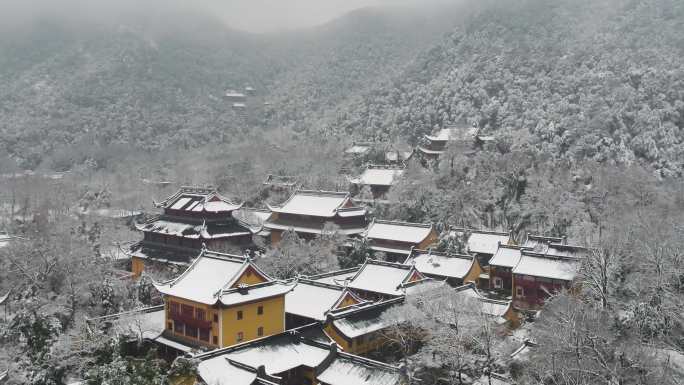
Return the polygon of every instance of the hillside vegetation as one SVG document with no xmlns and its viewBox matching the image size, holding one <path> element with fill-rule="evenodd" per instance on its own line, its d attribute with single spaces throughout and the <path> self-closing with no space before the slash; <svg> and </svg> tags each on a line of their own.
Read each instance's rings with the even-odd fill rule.
<svg viewBox="0 0 684 385">
<path fill-rule="evenodd" d="M 573 161 L 585 159 L 616 163 L 645 162 L 665 176 L 680 175 L 684 169 L 684 63 L 681 59 L 684 48 L 684 4 L 674 0 L 579 0 L 545 1 L 490 1 L 447 37 L 422 54 L 408 69 L 347 107 L 340 108 L 330 121 L 331 130 L 365 136 L 370 134 L 388 137 L 410 137 L 415 143 L 422 134 L 442 125 L 466 119 L 489 132 L 497 133 L 509 145 Z"/>
</svg>

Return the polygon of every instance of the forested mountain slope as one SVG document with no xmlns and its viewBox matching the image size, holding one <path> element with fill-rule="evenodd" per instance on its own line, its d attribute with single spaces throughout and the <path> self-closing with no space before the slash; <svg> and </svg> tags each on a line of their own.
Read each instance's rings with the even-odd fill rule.
<svg viewBox="0 0 684 385">
<path fill-rule="evenodd" d="M 391 137 L 406 136 L 415 141 L 424 133 L 440 125 L 466 119 L 488 131 L 497 133 L 510 144 L 573 160 L 587 159 L 621 162 L 645 161 L 664 175 L 680 175 L 684 169 L 684 33 L 684 3 L 676 0 L 565 0 L 549 2 L 542 0 L 510 1 L 490 1 L 446 38 L 428 50 L 404 72 L 354 103 L 338 110 L 331 122 L 331 129 L 360 136 L 380 134 Z"/>
<path fill-rule="evenodd" d="M 368 83 L 401 67 L 427 45 L 453 27 L 452 16 L 429 9 L 423 11 L 364 9 L 317 28 L 278 34 L 257 35 L 231 30 L 209 15 L 169 13 L 155 19 L 130 17 L 102 24 L 39 20 L 23 29 L 0 36 L 0 154 L 13 158 L 22 167 L 33 168 L 43 163 L 48 168 L 66 169 L 87 159 L 99 157 L 131 147 L 147 151 L 176 147 L 191 148 L 226 140 L 250 127 L 261 128 L 262 120 L 245 124 L 236 119 L 228 103 L 221 96 L 227 88 L 241 89 L 247 85 L 255 87 L 260 95 L 252 104 L 259 105 L 272 99 L 273 126 L 288 123 L 296 126 L 301 118 L 333 105 L 349 94 L 366 88 Z"/>
</svg>

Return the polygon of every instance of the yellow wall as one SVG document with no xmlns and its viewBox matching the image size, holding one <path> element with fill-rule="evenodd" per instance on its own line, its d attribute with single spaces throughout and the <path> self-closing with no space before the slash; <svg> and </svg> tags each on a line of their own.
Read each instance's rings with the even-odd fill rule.
<svg viewBox="0 0 684 385">
<path fill-rule="evenodd" d="M 478 258 L 474 258 L 474 262 L 470 270 L 466 276 L 464 278 L 463 282 L 464 284 L 470 281 L 475 282 L 477 287 L 479 287 L 479 277 L 483 270 L 482 269 L 477 259 Z"/>
<path fill-rule="evenodd" d="M 133 256 L 131 258 L 131 271 L 133 275 L 134 279 L 135 278 L 139 277 L 142 273 L 145 267 L 144 260 L 140 258 Z"/>
<path fill-rule="evenodd" d="M 266 282 L 266 279 L 259 274 L 252 267 L 248 267 L 246 271 L 241 275 L 233 286 L 233 288 L 237 287 L 241 284 L 251 285 Z"/>
<path fill-rule="evenodd" d="M 437 232 L 433 229 L 425 240 L 419 244 L 417 248 L 423 250 L 427 250 L 429 246 L 433 244 L 438 240 L 438 236 Z"/>
<path fill-rule="evenodd" d="M 282 231 L 278 230 L 272 230 L 271 233 L 271 243 L 272 245 L 276 245 L 281 241 L 282 237 Z"/>
<path fill-rule="evenodd" d="M 325 324 L 324 329 L 328 336 L 334 340 L 342 349 L 344 351 L 348 353 L 360 355 L 365 354 L 378 349 L 383 345 L 384 341 L 383 336 L 377 333 L 373 333 L 366 335 L 361 338 L 355 338 L 350 341 L 337 332 L 337 330 L 333 327 L 332 323 L 329 322 Z"/>
<path fill-rule="evenodd" d="M 229 307 L 222 310 L 222 329 L 223 333 L 221 346 L 224 347 L 233 345 L 237 343 L 237 333 L 242 332 L 244 337 L 243 342 L 279 333 L 285 331 L 285 295 L 256 302 Z M 264 327 L 264 332 L 263 336 L 258 336 L 257 331 L 258 327 Z M 258 306 L 263 306 L 264 310 L 262 315 L 257 314 Z M 237 319 L 237 312 L 242 311 L 244 317 L 240 320 Z"/>
<path fill-rule="evenodd" d="M 176 297 L 169 296 L 165 298 L 165 325 L 164 325 L 166 332 L 177 338 L 190 343 L 213 347 L 218 346 L 213 344 L 213 338 L 215 335 L 219 339 L 219 324 L 213 322 L 214 314 L 218 314 L 218 310 L 209 305 L 199 303 Z M 183 305 L 189 305 L 196 309 L 199 308 L 204 310 L 206 315 L 206 320 L 211 321 L 211 327 L 209 339 L 209 342 L 203 341 L 198 338 L 194 338 L 186 336 L 183 334 L 176 333 L 173 329 L 169 330 L 168 328 L 169 322 L 173 322 L 170 316 L 170 309 L 169 302 L 172 301 Z"/>
</svg>

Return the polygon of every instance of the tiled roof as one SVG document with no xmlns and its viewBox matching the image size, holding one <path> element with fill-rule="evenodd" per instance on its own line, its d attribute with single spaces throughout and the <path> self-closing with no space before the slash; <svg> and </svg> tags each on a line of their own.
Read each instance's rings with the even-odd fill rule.
<svg viewBox="0 0 684 385">
<path fill-rule="evenodd" d="M 320 217 L 334 217 L 337 213 L 350 199 L 349 193 L 345 192 L 314 191 L 304 190 L 299 190 L 290 196 L 290 198 L 281 205 L 269 207 L 273 212 Z"/>
<path fill-rule="evenodd" d="M 572 281 L 577 274 L 581 264 L 581 260 L 576 258 L 555 257 L 533 253 L 523 252 L 519 262 L 512 270 L 513 274 L 527 275 L 531 276 L 568 281 Z"/>
<path fill-rule="evenodd" d="M 196 213 L 206 212 L 210 213 L 229 212 L 240 208 L 243 204 L 237 204 L 222 196 L 214 188 L 210 187 L 205 188 L 201 187 L 197 187 L 183 186 L 176 193 L 160 202 L 155 202 L 155 206 L 166 209 Z"/>
<path fill-rule="evenodd" d="M 501 244 L 499 244 L 498 249 L 490 260 L 488 265 L 512 268 L 518 264 L 521 257 L 521 252 L 522 248 L 518 246 L 512 246 Z"/>
<path fill-rule="evenodd" d="M 306 277 L 307 279 L 323 283 L 329 284 L 333 284 L 343 286 L 345 281 L 354 277 L 358 271 L 360 267 L 359 266 L 351 268 L 336 271 L 319 274 Z"/>
<path fill-rule="evenodd" d="M 414 265 L 419 272 L 429 275 L 434 275 L 444 277 L 463 279 L 471 270 L 475 262 L 475 258 L 468 255 L 449 254 L 427 250 L 422 250 L 414 249 L 409 257 L 404 263 L 408 265 Z"/>
<path fill-rule="evenodd" d="M 365 234 L 367 238 L 371 239 L 395 241 L 416 244 L 423 242 L 429 236 L 433 229 L 432 224 L 414 223 L 380 220 L 374 220 L 369 226 Z"/>
<path fill-rule="evenodd" d="M 499 243 L 504 244 L 508 244 L 510 241 L 510 234 L 508 233 L 493 232 L 487 231 L 472 231 L 467 241 L 468 251 L 472 253 L 489 254 L 493 255 L 497 251 Z"/>
<path fill-rule="evenodd" d="M 351 280 L 348 285 L 349 288 L 354 289 L 382 294 L 398 296 L 403 295 L 402 286 L 407 283 L 414 274 L 419 276 L 419 280 L 425 278 L 412 266 L 373 260 L 366 260 L 357 273 Z"/>
<path fill-rule="evenodd" d="M 396 167 L 386 166 L 369 165 L 359 177 L 351 179 L 352 183 L 363 185 L 384 186 L 393 186 L 399 178 L 403 175 L 405 169 Z"/>
</svg>

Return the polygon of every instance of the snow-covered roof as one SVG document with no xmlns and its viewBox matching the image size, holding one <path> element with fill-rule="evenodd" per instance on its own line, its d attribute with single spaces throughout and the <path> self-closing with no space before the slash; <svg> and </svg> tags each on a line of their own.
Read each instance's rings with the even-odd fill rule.
<svg viewBox="0 0 684 385">
<path fill-rule="evenodd" d="M 346 206 L 347 208 L 352 207 L 349 193 L 345 192 L 315 191 L 300 190 L 292 194 L 289 199 L 279 206 L 270 206 L 271 211 L 279 213 L 314 216 L 319 217 L 333 217 L 337 214 L 338 210 Z"/>
<path fill-rule="evenodd" d="M 426 138 L 431 141 L 449 141 L 467 139 L 474 139 L 478 132 L 478 128 L 474 127 L 451 127 L 443 128 L 436 133 L 432 135 L 425 135 Z"/>
<path fill-rule="evenodd" d="M 394 299 L 380 302 L 357 309 L 353 309 L 342 311 L 335 311 L 331 312 L 332 324 L 335 329 L 348 338 L 355 338 L 382 330 L 404 321 L 403 319 L 383 317 L 383 315 L 390 307 L 403 303 L 403 298 L 399 297 Z"/>
<path fill-rule="evenodd" d="M 399 178 L 403 175 L 405 169 L 395 167 L 383 166 L 369 165 L 358 178 L 351 179 L 352 183 L 363 185 L 382 186 L 393 186 Z"/>
<path fill-rule="evenodd" d="M 182 237 L 188 239 L 211 239 L 235 237 L 251 235 L 254 231 L 248 227 L 244 226 L 238 221 L 233 220 L 221 221 L 205 221 L 185 220 L 170 218 L 163 216 L 145 223 L 135 225 L 139 231 Z"/>
<path fill-rule="evenodd" d="M 240 208 L 243 205 L 235 203 L 219 194 L 215 188 L 211 187 L 201 187 L 183 186 L 174 194 L 160 202 L 154 202 L 155 206 L 171 210 L 192 213 L 200 213 L 204 212 L 211 213 L 229 212 Z"/>
<path fill-rule="evenodd" d="M 348 284 L 348 288 L 388 295 L 399 296 L 403 294 L 402 285 L 426 278 L 412 266 L 374 260 L 366 260 L 357 273 Z"/>
<path fill-rule="evenodd" d="M 226 306 L 231 306 L 243 303 L 258 301 L 278 296 L 285 295 L 293 289 L 296 283 L 288 283 L 277 281 L 270 281 L 239 288 L 233 288 L 222 291 L 220 295 L 220 303 Z"/>
<path fill-rule="evenodd" d="M 328 357 L 330 350 L 315 345 L 295 342 L 290 336 L 285 335 L 281 338 L 276 338 L 237 350 L 226 355 L 230 359 L 240 363 L 254 367 L 264 365 L 267 373 L 273 375 L 280 373 L 302 366 L 313 368 L 321 364 Z"/>
<path fill-rule="evenodd" d="M 164 331 L 165 317 L 164 305 L 140 309 L 86 320 L 88 327 L 93 327 L 99 324 L 109 324 L 108 330 L 111 335 L 116 336 L 132 337 L 139 336 L 145 339 L 153 339 L 159 336 Z"/>
<path fill-rule="evenodd" d="M 246 106 L 246 104 L 244 103 L 239 103 L 235 102 L 237 103 L 233 103 L 232 107 L 235 108 L 245 108 Z"/>
<path fill-rule="evenodd" d="M 500 318 L 505 321 L 504 317 L 511 307 L 511 301 L 503 301 L 486 298 L 482 295 L 472 283 L 455 288 L 454 290 L 455 296 L 463 298 L 466 300 L 472 299 L 478 301 L 481 307 L 483 313 L 496 318 Z"/>
<path fill-rule="evenodd" d="M 365 234 L 368 239 L 375 240 L 382 240 L 395 241 L 415 244 L 419 244 L 428 238 L 433 229 L 432 224 L 414 223 L 380 220 L 374 220 L 369 226 Z"/>
<path fill-rule="evenodd" d="M 404 378 L 398 369 L 384 364 L 366 359 L 353 358 L 346 355 L 341 355 L 317 376 L 318 381 L 325 385 L 399 385 L 404 383 Z"/>
<path fill-rule="evenodd" d="M 373 147 L 374 143 L 368 142 L 360 142 L 356 143 L 355 141 L 351 147 L 345 150 L 345 153 L 349 154 L 360 155 L 367 153 Z"/>
<path fill-rule="evenodd" d="M 198 374 L 204 381 L 204 383 L 212 385 L 253 385 L 257 377 L 257 373 L 242 366 L 237 365 L 225 356 L 218 356 L 213 358 L 202 361 L 198 365 Z"/>
<path fill-rule="evenodd" d="M 408 265 L 414 265 L 418 271 L 424 274 L 445 277 L 463 279 L 471 270 L 476 260 L 472 256 L 466 255 L 451 254 L 425 250 L 414 249 L 410 256 L 404 263 Z"/>
<path fill-rule="evenodd" d="M 200 255 L 181 275 L 174 279 L 163 283 L 155 283 L 155 287 L 163 294 L 181 298 L 200 303 L 213 305 L 219 301 L 223 302 L 222 291 L 231 287 L 248 268 L 252 268 L 254 272 L 263 276 L 265 280 L 270 280 L 267 275 L 259 270 L 257 266 L 251 263 L 246 257 L 203 251 Z M 226 293 L 226 301 L 235 301 L 231 293 Z"/>
<path fill-rule="evenodd" d="M 499 243 L 504 244 L 509 244 L 510 240 L 510 233 L 504 233 L 485 231 L 472 231 L 467 242 L 469 252 L 473 253 L 494 255 L 493 254 L 497 251 Z"/>
<path fill-rule="evenodd" d="M 359 266 L 351 268 L 329 272 L 316 275 L 308 276 L 307 279 L 327 284 L 333 284 L 341 286 L 345 286 L 345 281 L 351 279 L 358 273 Z"/>
<path fill-rule="evenodd" d="M 362 303 L 366 302 L 343 287 L 333 284 L 327 284 L 307 279 L 299 279 L 294 289 L 286 295 L 285 308 L 286 313 L 292 314 L 311 319 L 320 321 L 324 321 L 328 312 L 332 309 L 336 308 L 345 297 L 350 296 L 358 303 Z"/>
<path fill-rule="evenodd" d="M 541 245 L 545 245 L 549 243 L 564 243 L 564 238 L 530 234 L 528 233 L 525 241 L 523 244 L 524 247 L 533 249 Z"/>
<path fill-rule="evenodd" d="M 575 277 L 580 267 L 581 260 L 574 258 L 555 257 L 538 254 L 523 252 L 519 262 L 512 270 L 513 274 L 526 275 L 538 277 L 568 281 L 572 281 Z"/>
<path fill-rule="evenodd" d="M 521 252 L 522 248 L 518 246 L 511 246 L 503 244 L 499 244 L 498 249 L 490 260 L 489 265 L 512 268 L 518 264 L 521 257 Z"/>
<path fill-rule="evenodd" d="M 547 247 L 544 253 L 545 255 L 552 256 L 572 258 L 582 258 L 586 256 L 589 251 L 587 248 L 579 246 L 570 245 L 562 244 L 552 243 L 547 245 Z"/>
<path fill-rule="evenodd" d="M 421 146 L 417 146 L 417 150 L 427 155 L 440 155 L 444 153 L 446 151 L 442 150 L 432 150 Z"/>
</svg>

